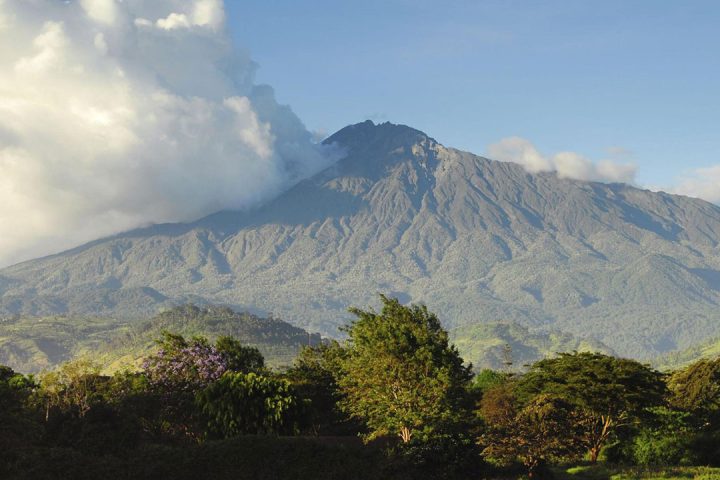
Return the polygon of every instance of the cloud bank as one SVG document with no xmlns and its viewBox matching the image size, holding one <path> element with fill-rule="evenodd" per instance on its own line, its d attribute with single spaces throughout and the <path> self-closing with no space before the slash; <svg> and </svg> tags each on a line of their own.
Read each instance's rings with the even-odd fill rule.
<svg viewBox="0 0 720 480">
<path fill-rule="evenodd" d="M 622 164 L 609 160 L 602 160 L 596 163 L 585 157 L 575 152 L 560 152 L 550 156 L 542 155 L 531 142 L 521 137 L 509 137 L 489 146 L 488 151 L 489 158 L 502 161 L 517 163 L 523 166 L 529 173 L 550 172 L 556 172 L 559 177 L 588 181 L 611 182 L 634 183 L 637 168 L 631 164 Z"/>
<path fill-rule="evenodd" d="M 720 165 L 696 169 L 689 172 L 680 178 L 677 185 L 668 189 L 664 189 L 668 192 L 702 199 L 716 204 L 720 204 Z"/>
<path fill-rule="evenodd" d="M 254 84 L 255 65 L 246 53 L 234 47 L 225 31 L 225 15 L 222 0 L 0 0 L 0 266 L 57 251 L 95 238 L 153 222 L 188 221 L 222 209 L 240 209 L 259 203 L 332 162 L 335 155 L 321 147 L 289 108 L 276 102 L 272 88 Z"/>
</svg>

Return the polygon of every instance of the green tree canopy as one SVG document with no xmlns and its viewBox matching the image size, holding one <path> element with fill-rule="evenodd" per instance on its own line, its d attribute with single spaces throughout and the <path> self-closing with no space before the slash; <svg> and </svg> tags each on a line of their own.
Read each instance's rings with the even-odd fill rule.
<svg viewBox="0 0 720 480">
<path fill-rule="evenodd" d="M 516 390 L 520 400 L 526 403 L 538 394 L 548 394 L 564 399 L 587 414 L 586 429 L 587 443 L 592 462 L 596 461 L 600 451 L 608 439 L 618 428 L 634 421 L 644 413 L 648 407 L 662 404 L 665 390 L 662 374 L 636 361 L 612 357 L 597 353 L 562 353 L 557 357 L 536 362 L 527 373 L 519 379 Z"/>
<path fill-rule="evenodd" d="M 221 336 L 216 341 L 215 346 L 219 352 L 223 355 L 227 364 L 227 369 L 233 371 L 247 373 L 253 372 L 257 373 L 262 372 L 265 368 L 265 363 L 264 358 L 260 351 L 254 347 L 242 345 L 240 341 L 230 336 Z"/>
<path fill-rule="evenodd" d="M 398 300 L 381 296 L 383 307 L 381 313 L 356 309 L 349 310 L 358 318 L 347 328 L 349 339 L 347 354 L 342 363 L 343 373 L 338 382 L 344 396 L 340 404 L 350 415 L 365 422 L 369 430 L 368 440 L 385 435 L 398 435 L 406 443 L 414 436 L 427 437 L 433 430 L 456 419 L 462 409 L 458 408 L 471 376 L 470 367 L 466 367 L 456 348 L 449 344 L 447 332 L 441 327 L 439 319 L 422 305 L 402 306 Z"/>
<path fill-rule="evenodd" d="M 292 430 L 299 404 L 291 389 L 290 383 L 284 380 L 255 374 L 228 371 L 223 376 L 196 395 L 196 403 L 207 418 L 210 431 L 223 437 L 231 437 L 243 434 L 273 434 Z"/>
<path fill-rule="evenodd" d="M 482 455 L 503 463 L 519 460 L 525 465 L 531 478 L 540 473 L 545 464 L 551 461 L 577 458 L 585 449 L 583 438 L 581 414 L 568 402 L 563 399 L 547 394 L 537 395 L 520 409 L 511 389 L 508 385 L 497 385 L 486 392 L 481 401 L 480 414 L 486 424 L 486 428 L 478 443 L 483 449 Z"/>
<path fill-rule="evenodd" d="M 705 428 L 716 429 L 720 428 L 720 357 L 713 360 L 704 359 L 694 363 L 684 369 L 672 374 L 668 382 L 668 386 L 671 393 L 670 402 L 673 406 L 692 414 L 700 425 Z"/>
<path fill-rule="evenodd" d="M 305 410 L 305 424 L 313 434 L 318 435 L 322 433 L 327 435 L 329 430 L 335 433 L 343 433 L 344 429 L 342 424 L 346 423 L 346 417 L 338 408 L 338 403 L 341 398 L 338 381 L 341 375 L 341 363 L 347 351 L 336 340 L 313 347 L 304 347 L 296 359 L 293 365 L 285 374 L 286 378 L 292 383 L 295 390 L 301 398 L 307 402 Z"/>
</svg>

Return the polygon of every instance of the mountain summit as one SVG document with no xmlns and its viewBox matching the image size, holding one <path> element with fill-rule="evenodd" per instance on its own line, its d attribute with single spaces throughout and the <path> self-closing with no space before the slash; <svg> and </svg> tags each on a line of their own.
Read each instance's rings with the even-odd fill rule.
<svg viewBox="0 0 720 480">
<path fill-rule="evenodd" d="M 220 212 L 192 223 L 159 225 L 114 236 L 60 254 L 0 270 L 0 313 L 42 314 L 65 313 L 123 316 L 150 314 L 165 306 L 188 301 L 221 303 L 241 308 L 275 313 L 304 327 L 331 335 L 348 319 L 346 307 L 376 305 L 376 291 L 397 296 L 403 301 L 424 302 L 451 328 L 496 322 L 516 323 L 533 330 L 557 330 L 603 342 L 620 354 L 643 358 L 690 345 L 720 331 L 720 208 L 700 200 L 642 190 L 627 185 L 594 183 L 559 178 L 551 173 L 529 174 L 519 165 L 494 161 L 445 147 L 418 130 L 388 123 L 376 125 L 369 121 L 344 128 L 324 141 L 345 150 L 344 159 L 251 212 Z"/>
</svg>

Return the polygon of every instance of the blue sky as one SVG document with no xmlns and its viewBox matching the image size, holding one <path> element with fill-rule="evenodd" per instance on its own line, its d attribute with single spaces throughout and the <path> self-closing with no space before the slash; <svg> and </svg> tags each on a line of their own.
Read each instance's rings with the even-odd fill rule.
<svg viewBox="0 0 720 480">
<path fill-rule="evenodd" d="M 639 185 L 673 186 L 696 169 L 720 165 L 720 1 L 562 1 L 366 0 L 362 2 L 266 0 L 254 2 L 231 0 L 226 3 L 229 27 L 237 44 L 248 49 L 259 65 L 257 80 L 273 86 L 281 103 L 289 104 L 309 128 L 331 133 L 345 125 L 366 119 L 408 124 L 429 133 L 444 144 L 483 154 L 489 145 L 512 135 L 528 139 L 544 154 L 573 150 L 595 161 L 609 159 L 637 164 Z"/>
</svg>

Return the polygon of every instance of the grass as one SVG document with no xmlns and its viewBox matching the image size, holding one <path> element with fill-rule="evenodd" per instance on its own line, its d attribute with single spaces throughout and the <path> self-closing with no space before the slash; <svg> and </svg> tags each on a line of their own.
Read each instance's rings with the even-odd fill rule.
<svg viewBox="0 0 720 480">
<path fill-rule="evenodd" d="M 663 468 L 617 467 L 609 467 L 602 465 L 594 466 L 578 466 L 566 469 L 555 469 L 554 473 L 556 480 L 686 480 L 690 479 L 697 480 L 720 480 L 720 468 L 702 467 L 667 467 Z"/>
</svg>

